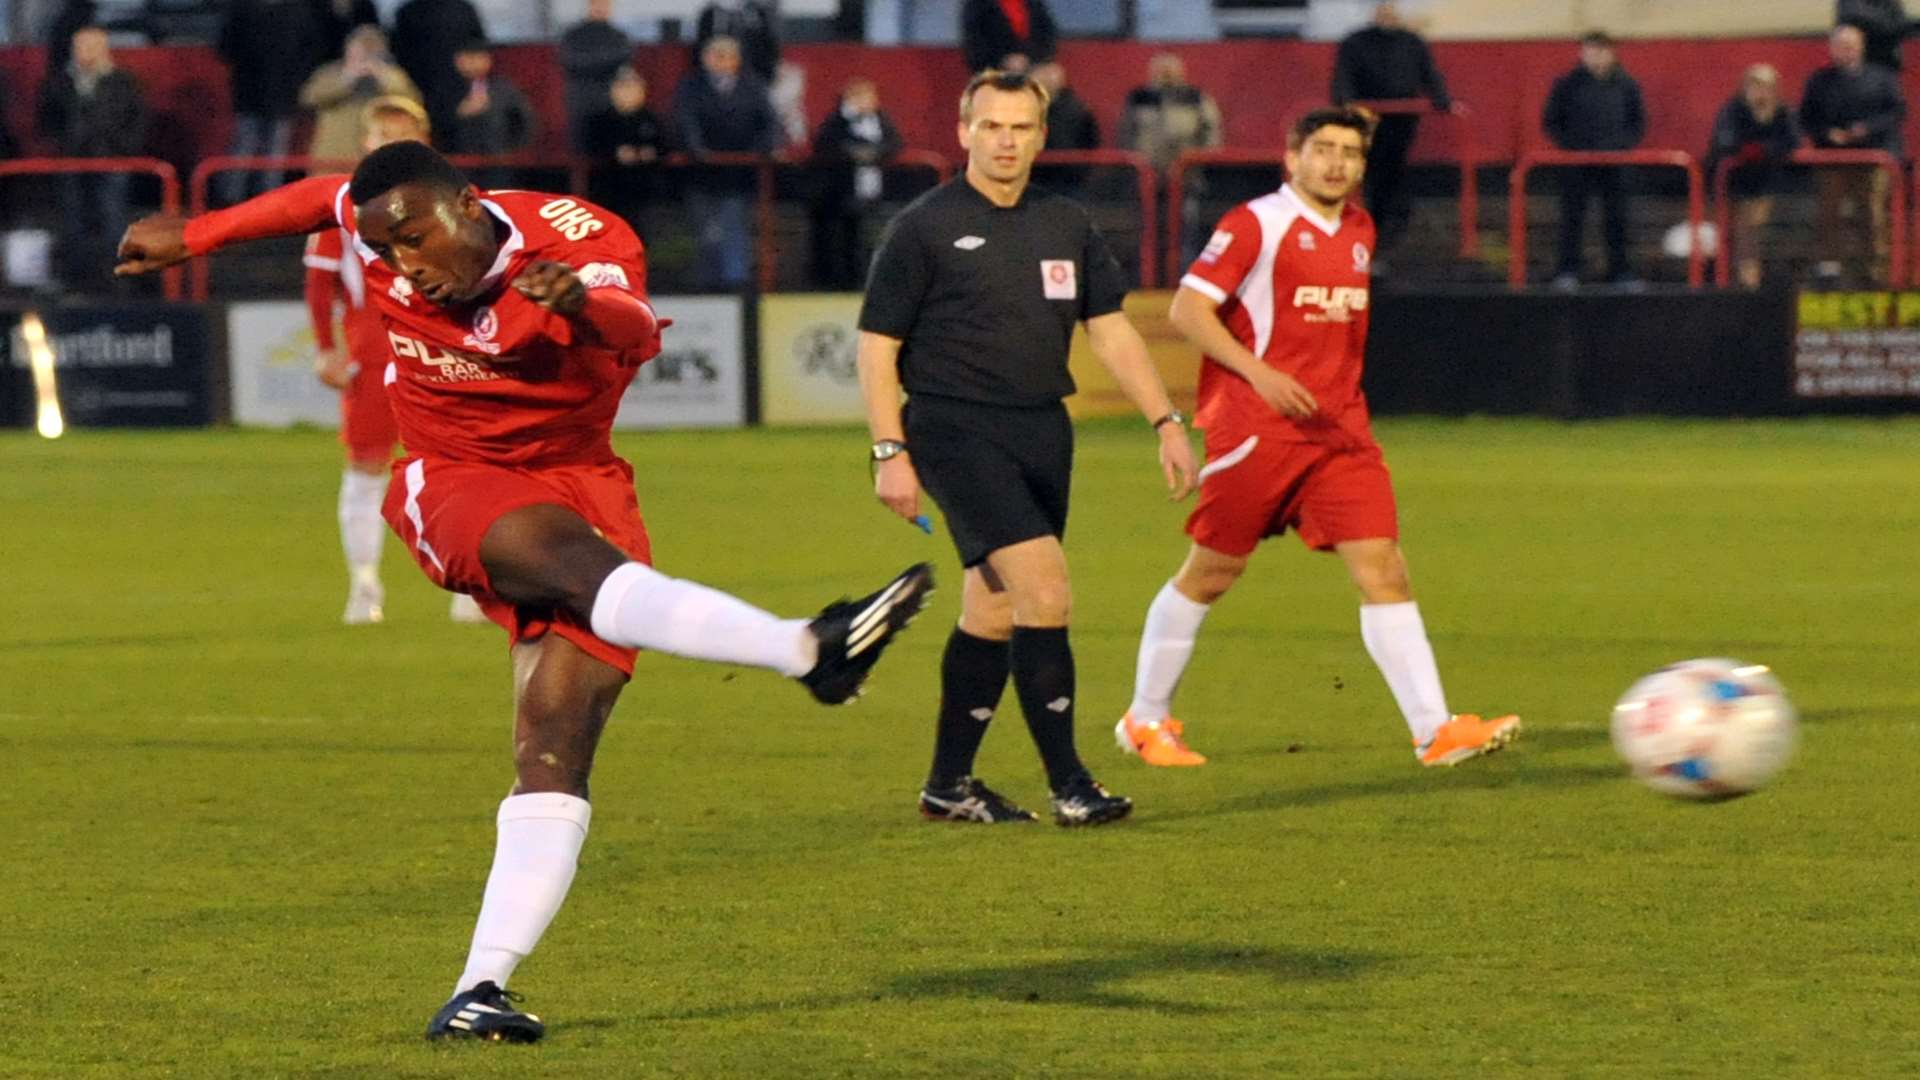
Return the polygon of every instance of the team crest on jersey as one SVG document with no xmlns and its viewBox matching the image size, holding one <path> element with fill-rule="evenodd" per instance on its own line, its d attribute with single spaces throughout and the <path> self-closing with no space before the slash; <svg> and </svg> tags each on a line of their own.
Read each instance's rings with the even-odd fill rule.
<svg viewBox="0 0 1920 1080">
<path fill-rule="evenodd" d="M 1311 232 L 1302 231 L 1299 235 L 1301 249 L 1308 251 L 1316 250 L 1316 244 L 1314 236 Z"/>
<path fill-rule="evenodd" d="M 490 355 L 498 355 L 501 347 L 493 341 L 498 332 L 499 326 L 498 316 L 490 305 L 482 305 L 475 313 L 472 320 L 472 332 L 465 337 L 463 343 L 469 347 Z"/>
<path fill-rule="evenodd" d="M 1206 263 L 1216 262 L 1228 249 L 1232 244 L 1234 237 L 1232 233 L 1226 230 L 1216 230 L 1212 235 L 1207 244 L 1200 254 L 1199 261 Z"/>
<path fill-rule="evenodd" d="M 403 277 L 396 277 L 388 292 L 389 297 L 401 305 L 410 307 L 411 299 L 414 293 L 414 289 L 409 280 Z"/>
<path fill-rule="evenodd" d="M 1355 242 L 1352 250 L 1354 271 L 1358 273 L 1367 273 L 1370 267 L 1371 255 L 1370 251 L 1364 244 Z"/>
</svg>

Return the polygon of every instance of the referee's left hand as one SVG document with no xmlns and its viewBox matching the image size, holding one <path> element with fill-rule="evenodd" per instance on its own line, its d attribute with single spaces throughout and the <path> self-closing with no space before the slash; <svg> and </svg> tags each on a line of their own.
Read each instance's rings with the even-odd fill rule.
<svg viewBox="0 0 1920 1080">
<path fill-rule="evenodd" d="M 1168 422 L 1157 429 L 1160 437 L 1159 458 L 1170 493 L 1170 501 L 1180 501 L 1192 493 L 1197 485 L 1197 473 L 1191 446 L 1185 426 L 1177 422 Z"/>
</svg>

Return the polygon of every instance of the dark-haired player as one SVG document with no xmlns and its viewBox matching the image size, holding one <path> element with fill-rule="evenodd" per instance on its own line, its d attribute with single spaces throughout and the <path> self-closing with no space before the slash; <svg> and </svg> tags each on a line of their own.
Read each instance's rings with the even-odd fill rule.
<svg viewBox="0 0 1920 1080">
<path fill-rule="evenodd" d="M 1338 553 L 1362 596 L 1361 637 L 1407 720 L 1421 764 L 1448 765 L 1498 749 L 1516 736 L 1520 720 L 1450 714 L 1398 541 L 1397 512 L 1388 471 L 1373 435 L 1360 383 L 1368 320 L 1369 274 L 1376 233 L 1368 213 L 1350 200 L 1363 177 L 1372 119 L 1356 109 L 1334 108 L 1311 111 L 1290 130 L 1283 188 L 1229 211 L 1181 282 L 1170 311 L 1173 324 L 1204 354 L 1196 422 L 1206 433 L 1199 501 L 1186 526 L 1193 542 L 1183 566 L 1151 603 L 1140 646 L 1134 701 L 1114 730 L 1121 747 L 1154 765 L 1197 766 L 1206 760 L 1186 746 L 1169 707 L 1208 609 L 1238 580 L 1260 540 L 1293 529 L 1311 549 Z"/>
<path fill-rule="evenodd" d="M 914 566 L 862 601 L 833 604 L 811 621 L 779 619 L 728 595 L 653 571 L 629 466 L 610 448 L 610 422 L 637 366 L 658 353 L 661 324 L 645 297 L 642 245 L 620 218 L 576 198 L 518 191 L 481 193 L 430 147 L 403 141 L 370 153 L 351 177 L 319 176 L 190 221 L 160 216 L 135 223 L 121 242 L 119 274 L 151 272 L 247 240 L 343 227 L 383 321 L 389 349 L 384 376 L 407 455 L 395 462 L 383 514 L 436 585 L 471 594 L 510 635 L 516 694 L 514 749 L 517 783 L 499 809 L 496 851 L 465 970 L 427 1034 L 532 1042 L 545 1032 L 537 1018 L 517 1010 L 503 988 L 516 965 L 532 950 L 566 896 L 589 823 L 588 777 L 601 732 L 642 648 L 693 658 L 768 668 L 798 679 L 825 704 L 851 700 L 881 651 L 921 607 L 932 582 L 928 567 Z"/>
</svg>

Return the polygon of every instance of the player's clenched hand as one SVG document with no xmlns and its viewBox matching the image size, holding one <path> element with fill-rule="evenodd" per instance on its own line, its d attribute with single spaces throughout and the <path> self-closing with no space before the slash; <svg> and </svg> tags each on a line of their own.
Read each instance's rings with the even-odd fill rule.
<svg viewBox="0 0 1920 1080">
<path fill-rule="evenodd" d="M 321 349 L 316 352 L 314 367 L 315 374 L 322 383 L 335 389 L 344 390 L 350 383 L 354 373 L 354 368 L 344 353 L 335 349 Z"/>
<path fill-rule="evenodd" d="M 1170 493 L 1170 501 L 1182 500 L 1195 489 L 1197 482 L 1196 466 L 1187 432 L 1181 423 L 1170 422 L 1162 425 L 1158 430 L 1160 436 L 1159 459 Z"/>
<path fill-rule="evenodd" d="M 1306 388 L 1291 376 L 1262 364 L 1256 368 L 1249 381 L 1263 400 L 1281 414 L 1292 419 L 1304 419 L 1313 415 L 1318 409 L 1317 401 Z"/>
<path fill-rule="evenodd" d="M 118 262 L 114 269 L 115 276 L 139 275 L 163 269 L 183 262 L 191 257 L 184 236 L 186 220 L 176 215 L 153 215 L 135 222 L 127 228 L 118 246 Z"/>
<path fill-rule="evenodd" d="M 532 264 L 513 280 L 512 284 L 516 291 L 547 310 L 563 316 L 578 314 L 586 302 L 586 289 L 572 267 L 558 261 L 539 261 Z"/>
<path fill-rule="evenodd" d="M 875 492 L 878 499 L 892 511 L 911 523 L 919 516 L 919 497 L 920 487 L 915 470 L 906 454 L 902 453 L 877 464 L 875 475 Z"/>
</svg>

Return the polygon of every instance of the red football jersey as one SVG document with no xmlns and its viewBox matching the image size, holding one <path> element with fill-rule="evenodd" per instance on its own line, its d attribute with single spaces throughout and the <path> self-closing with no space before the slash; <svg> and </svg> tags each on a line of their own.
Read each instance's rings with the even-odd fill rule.
<svg viewBox="0 0 1920 1080">
<path fill-rule="evenodd" d="M 383 321 L 387 344 L 385 382 L 404 445 L 410 454 L 518 466 L 589 464 L 613 460 L 609 433 L 622 396 L 637 369 L 653 352 L 622 352 L 575 341 L 574 324 L 521 296 L 508 284 L 534 261 L 559 261 L 572 267 L 588 289 L 619 289 L 646 301 L 642 242 L 618 216 L 576 197 L 521 191 L 482 192 L 481 204 L 506 233 L 479 302 L 439 307 L 421 297 L 358 239 L 345 182 L 333 197 L 334 217 L 347 231 L 350 253 L 364 272 L 364 295 Z"/>
<path fill-rule="evenodd" d="M 335 298 L 344 301 L 343 323 L 349 359 L 361 364 L 385 366 L 389 352 L 383 320 L 367 301 L 364 265 L 359 260 L 342 258 L 350 240 L 344 229 L 330 227 L 309 235 L 302 263 L 310 270 L 319 272 L 308 276 L 308 303 L 313 319 L 317 343 L 323 348 L 333 348 L 332 321 Z"/>
<path fill-rule="evenodd" d="M 1305 203 L 1290 185 L 1229 211 L 1180 283 L 1217 301 L 1222 322 L 1254 355 L 1300 382 L 1318 401 L 1319 413 L 1305 421 L 1290 420 L 1264 401 L 1243 378 L 1209 358 L 1203 363 L 1199 381 L 1196 426 L 1284 439 L 1342 446 L 1371 441 L 1368 411 L 1360 385 L 1368 321 L 1370 269 L 1376 233 L 1370 214 L 1350 200 L 1338 221 L 1328 220 Z"/>
</svg>

